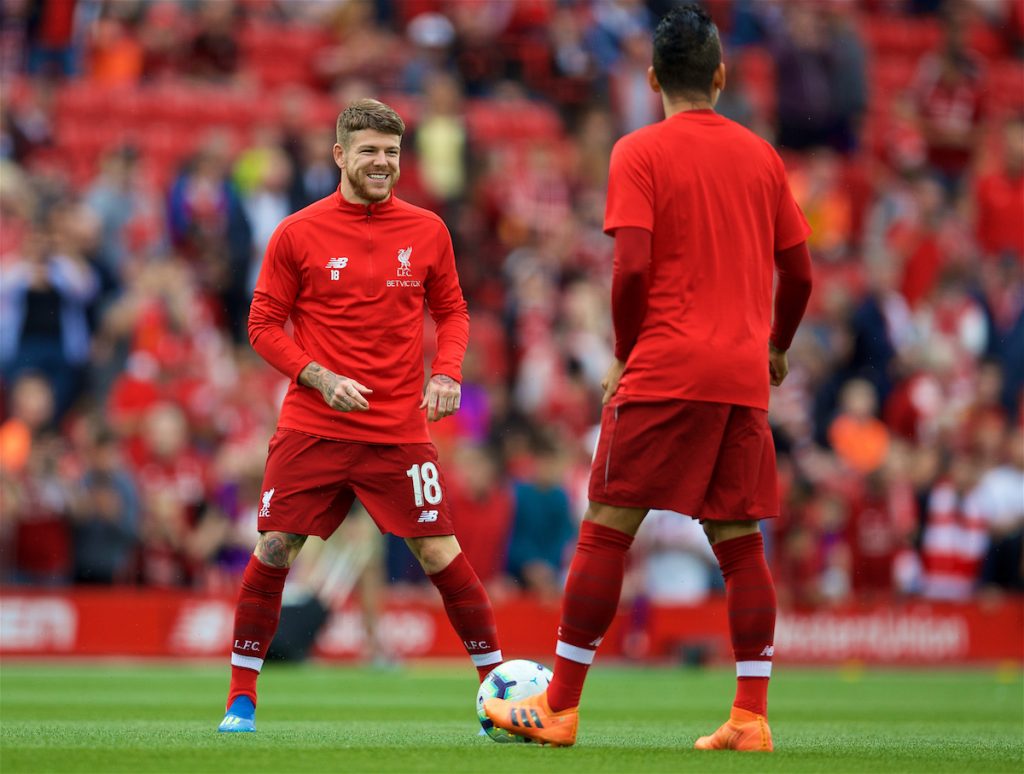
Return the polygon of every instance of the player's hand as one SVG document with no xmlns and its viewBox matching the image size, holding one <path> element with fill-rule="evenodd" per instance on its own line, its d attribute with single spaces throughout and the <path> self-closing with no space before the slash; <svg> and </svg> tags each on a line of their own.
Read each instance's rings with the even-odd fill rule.
<svg viewBox="0 0 1024 774">
<path fill-rule="evenodd" d="M 461 398 L 461 384 L 447 375 L 439 374 L 431 377 L 426 386 L 419 409 L 427 408 L 427 420 L 433 422 L 454 414 L 460 408 Z"/>
<path fill-rule="evenodd" d="M 776 386 L 781 385 L 788 374 L 788 360 L 786 351 L 780 350 L 769 342 L 769 366 L 771 385 Z"/>
<path fill-rule="evenodd" d="M 602 405 L 608 404 L 611 399 L 615 394 L 617 390 L 626 365 L 625 362 L 615 358 L 601 383 L 604 392 L 602 400 Z"/>
<path fill-rule="evenodd" d="M 371 394 L 373 390 L 350 378 L 335 373 L 314 362 L 305 367 L 299 377 L 299 382 L 320 392 L 328 406 L 340 412 L 364 412 L 369 410 L 369 404 L 364 395 Z"/>
<path fill-rule="evenodd" d="M 370 406 L 364 395 L 371 394 L 373 390 L 350 378 L 336 374 L 336 380 L 332 387 L 323 392 L 325 400 L 330 407 L 341 412 L 364 412 L 369 410 Z"/>
</svg>

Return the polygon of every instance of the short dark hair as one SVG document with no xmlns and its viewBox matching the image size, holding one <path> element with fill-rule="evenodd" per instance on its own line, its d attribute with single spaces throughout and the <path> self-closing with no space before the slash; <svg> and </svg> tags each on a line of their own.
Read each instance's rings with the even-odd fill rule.
<svg viewBox="0 0 1024 774">
<path fill-rule="evenodd" d="M 403 136 L 405 129 L 405 123 L 393 108 L 377 100 L 368 98 L 358 100 L 349 105 L 338 117 L 336 128 L 337 142 L 344 147 L 348 147 L 350 134 L 356 131 L 371 129 L 385 134 Z"/>
<path fill-rule="evenodd" d="M 714 73 L 722 61 L 722 51 L 717 27 L 704 9 L 694 3 L 674 8 L 663 17 L 654 32 L 653 67 L 662 90 L 671 96 L 693 93 L 710 95 Z"/>
</svg>

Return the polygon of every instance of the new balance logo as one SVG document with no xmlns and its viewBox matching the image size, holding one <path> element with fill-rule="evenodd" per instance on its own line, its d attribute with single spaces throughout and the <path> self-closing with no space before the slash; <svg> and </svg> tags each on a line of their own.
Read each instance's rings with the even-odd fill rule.
<svg viewBox="0 0 1024 774">
<path fill-rule="evenodd" d="M 324 268 L 328 269 L 330 272 L 330 278 L 332 281 L 336 281 L 340 279 L 340 270 L 346 268 L 348 261 L 348 257 L 331 257 L 328 261 Z"/>
<path fill-rule="evenodd" d="M 220 725 L 221 728 L 234 726 L 238 725 L 243 722 L 243 718 L 233 715 L 227 715 L 224 719 Z"/>
<path fill-rule="evenodd" d="M 262 504 L 258 514 L 259 518 L 270 518 L 270 502 L 277 488 L 272 488 L 269 490 L 264 492 L 262 496 Z"/>
<path fill-rule="evenodd" d="M 418 523 L 431 523 L 437 521 L 439 512 L 436 510 L 423 510 L 418 519 Z"/>
<path fill-rule="evenodd" d="M 597 648 L 603 640 L 603 635 L 593 640 L 589 643 L 589 647 Z"/>
<path fill-rule="evenodd" d="M 766 657 L 773 657 L 774 653 L 774 649 L 773 645 L 766 646 L 761 652 L 759 656 Z"/>
</svg>

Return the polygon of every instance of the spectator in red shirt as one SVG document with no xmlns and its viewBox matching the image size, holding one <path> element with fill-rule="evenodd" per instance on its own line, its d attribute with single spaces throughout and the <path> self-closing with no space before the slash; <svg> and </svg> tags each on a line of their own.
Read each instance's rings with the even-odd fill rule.
<svg viewBox="0 0 1024 774">
<path fill-rule="evenodd" d="M 29 5 L 26 33 L 29 41 L 28 60 L 28 73 L 44 75 L 72 76 L 80 70 L 80 51 L 76 43 L 75 17 L 78 0 L 44 0 Z"/>
<path fill-rule="evenodd" d="M 944 8 L 943 17 L 944 42 L 940 51 L 923 59 L 915 77 L 913 91 L 920 123 L 927 148 L 928 163 L 939 176 L 949 194 L 957 193 L 962 178 L 972 161 L 981 139 L 981 123 L 984 116 L 983 83 L 977 56 L 967 48 L 966 34 L 970 26 L 970 8 L 961 0 L 950 0 Z"/>
<path fill-rule="evenodd" d="M 986 521 L 975 488 L 980 477 L 976 461 L 966 454 L 960 453 L 949 462 L 947 474 L 938 481 L 929 494 L 921 548 L 924 573 L 924 595 L 928 598 L 966 601 L 980 581 L 983 561 L 988 548 L 989 538 Z"/>
<path fill-rule="evenodd" d="M 0 496 L 0 568 L 3 579 L 16 582 L 49 585 L 64 583 L 69 579 L 72 560 L 71 535 L 67 518 L 71 499 L 70 488 L 61 468 L 62 458 L 67 454 L 67 445 L 55 429 L 55 397 L 48 381 L 40 374 L 30 372 L 20 375 L 11 388 L 11 416 L 0 428 Z"/>
<path fill-rule="evenodd" d="M 176 404 L 160 401 L 146 411 L 142 429 L 141 458 L 135 460 L 142 503 L 141 540 L 138 574 L 145 584 L 165 587 L 188 586 L 198 581 L 204 556 L 196 539 L 200 525 L 206 516 L 209 497 L 207 462 L 191 446 L 188 426 L 184 413 Z"/>
<path fill-rule="evenodd" d="M 1005 123 L 1003 131 L 1003 162 L 1001 168 L 983 176 L 976 183 L 975 201 L 976 205 L 975 232 L 978 243 L 988 258 L 1007 258 L 1024 263 L 1024 116 L 1018 116 Z"/>
<path fill-rule="evenodd" d="M 453 473 L 449 482 L 449 499 L 456 535 L 463 550 L 482 582 L 489 586 L 501 580 L 504 573 L 513 514 L 513 500 L 508 484 L 504 481 L 493 453 L 486 447 L 465 443 L 456 450 L 452 467 Z"/>
</svg>

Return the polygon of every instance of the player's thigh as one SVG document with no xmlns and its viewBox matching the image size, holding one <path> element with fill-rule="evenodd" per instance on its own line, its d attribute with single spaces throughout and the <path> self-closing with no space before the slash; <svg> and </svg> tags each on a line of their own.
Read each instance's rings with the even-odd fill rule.
<svg viewBox="0 0 1024 774">
<path fill-rule="evenodd" d="M 774 444 L 767 418 L 767 411 L 743 406 L 733 406 L 729 417 L 708 491 L 704 510 L 700 515 L 703 520 L 730 522 L 757 520 L 777 516 L 779 510 L 776 459 Z"/>
<path fill-rule="evenodd" d="M 683 400 L 666 400 L 653 402 L 628 402 L 604 407 L 600 435 L 592 466 L 588 498 L 593 502 L 626 508 L 665 509 L 696 516 L 703 506 L 707 487 L 710 481 L 722 436 L 728 419 L 729 406 L 725 404 Z"/>
<path fill-rule="evenodd" d="M 430 442 L 421 444 L 367 445 L 365 454 L 352 478 L 353 489 L 381 531 L 406 538 L 454 534 L 444 479 L 438 460 L 436 448 Z"/>
<path fill-rule="evenodd" d="M 344 444 L 289 430 L 278 430 L 270 440 L 258 511 L 257 527 L 260 532 L 279 532 L 298 535 L 315 535 L 327 540 L 346 515 L 354 497 L 348 481 L 348 469 L 352 462 Z"/>
</svg>

